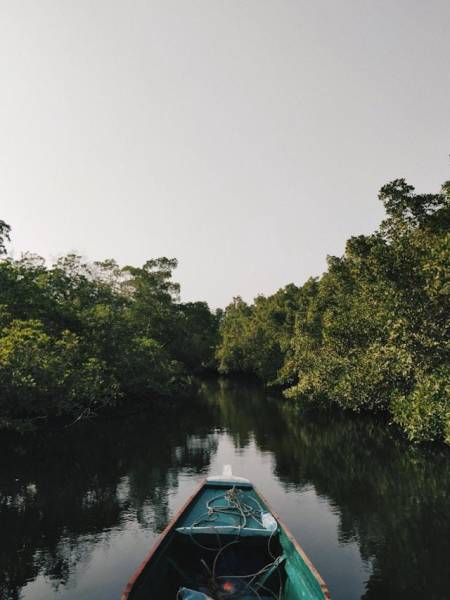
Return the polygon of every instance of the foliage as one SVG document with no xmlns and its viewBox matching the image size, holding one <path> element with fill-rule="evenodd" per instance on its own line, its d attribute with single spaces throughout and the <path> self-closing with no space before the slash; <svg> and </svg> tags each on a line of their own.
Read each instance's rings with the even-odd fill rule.
<svg viewBox="0 0 450 600">
<path fill-rule="evenodd" d="M 5 254 L 6 252 L 5 241 L 9 241 L 10 239 L 10 226 L 2 220 L 0 220 L 0 255 Z"/>
<path fill-rule="evenodd" d="M 265 381 L 275 381 L 286 386 L 285 395 L 300 402 L 310 401 L 326 406 L 332 403 L 354 411 L 365 410 L 388 413 L 413 441 L 445 440 L 450 443 L 450 412 L 448 344 L 450 215 L 450 183 L 445 184 L 439 194 L 415 194 L 412 186 L 400 179 L 383 186 L 379 195 L 388 215 L 373 235 L 352 237 L 347 242 L 344 257 L 328 257 L 328 269 L 319 280 L 310 280 L 302 287 L 289 286 L 267 298 L 258 297 L 251 306 L 237 298 L 226 310 L 221 327 L 221 340 L 217 353 L 220 369 L 224 372 L 245 372 L 255 374 Z"/>
<path fill-rule="evenodd" d="M 176 323 L 177 321 L 176 335 L 171 345 L 172 351 L 179 361 L 186 365 L 194 372 L 207 369 L 216 370 L 215 355 L 215 349 L 218 343 L 218 329 L 221 317 L 220 310 L 212 314 L 206 302 L 187 302 L 177 305 Z"/>
<path fill-rule="evenodd" d="M 179 303 L 179 286 L 170 279 L 177 260 L 164 258 L 147 261 L 141 268 L 127 266 L 122 268 L 113 260 L 88 264 L 76 255 L 70 254 L 59 259 L 49 268 L 39 256 L 27 254 L 16 260 L 6 257 L 0 261 L 0 426 L 25 429 L 49 417 L 84 418 L 107 408 L 135 401 L 147 402 L 156 396 L 165 396 L 178 393 L 186 387 L 189 373 L 208 367 L 213 359 L 217 330 L 217 317 L 211 313 L 206 303 Z M 0 242 L 8 236 L 10 228 L 0 221 Z"/>
<path fill-rule="evenodd" d="M 279 383 L 280 368 L 290 351 L 290 344 L 296 319 L 303 317 L 311 295 L 314 294 L 317 284 L 314 279 L 310 279 L 302 288 L 298 288 L 293 284 L 289 284 L 268 298 L 261 295 L 256 298 L 253 305 L 248 305 L 238 296 L 225 310 L 220 327 L 220 343 L 216 353 L 220 373 L 249 373 L 255 375 L 267 383 Z"/>
</svg>

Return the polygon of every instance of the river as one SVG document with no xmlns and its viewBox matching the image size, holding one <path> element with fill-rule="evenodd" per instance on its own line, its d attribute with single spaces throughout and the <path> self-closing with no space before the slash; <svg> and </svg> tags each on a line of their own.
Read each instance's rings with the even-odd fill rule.
<svg viewBox="0 0 450 600">
<path fill-rule="evenodd" d="M 234 473 L 249 478 L 259 487 L 296 536 L 327 583 L 333 600 L 425 600 L 449 600 L 450 592 L 450 454 L 445 448 L 422 448 L 409 445 L 388 426 L 373 419 L 339 414 L 299 413 L 276 397 L 267 397 L 259 386 L 238 381 L 202 382 L 198 395 L 156 417 L 150 412 L 123 419 L 81 424 L 64 433 L 18 438 L 4 435 L 0 437 L 0 600 L 118 600 L 125 583 L 167 522 L 205 475 L 220 473 L 224 464 L 232 464 Z"/>
</svg>

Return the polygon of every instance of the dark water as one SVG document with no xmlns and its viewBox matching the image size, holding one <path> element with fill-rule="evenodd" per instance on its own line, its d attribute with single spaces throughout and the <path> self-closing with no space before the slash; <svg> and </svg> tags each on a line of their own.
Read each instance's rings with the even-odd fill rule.
<svg viewBox="0 0 450 600">
<path fill-rule="evenodd" d="M 47 600 L 117 600 L 125 583 L 171 516 L 206 474 L 221 472 L 224 463 L 232 463 L 234 472 L 253 479 L 287 523 L 329 585 L 333 600 L 450 599 L 450 459 L 448 451 L 412 448 L 376 421 L 339 416 L 297 415 L 277 399 L 266 398 L 257 386 L 225 382 L 202 384 L 202 392 L 175 413 L 156 418 L 148 414 L 120 420 L 84 425 L 63 435 L 42 436 L 39 440 L 0 438 L 0 599 Z"/>
</svg>

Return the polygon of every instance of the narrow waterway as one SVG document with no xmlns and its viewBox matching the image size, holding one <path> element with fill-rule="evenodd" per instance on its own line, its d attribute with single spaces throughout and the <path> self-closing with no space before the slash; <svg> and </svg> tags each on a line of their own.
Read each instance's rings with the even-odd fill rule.
<svg viewBox="0 0 450 600">
<path fill-rule="evenodd" d="M 445 449 L 418 448 L 407 444 L 387 427 L 371 419 L 338 415 L 298 414 L 277 398 L 266 397 L 262 389 L 254 385 L 224 381 L 203 383 L 199 395 L 184 403 L 180 409 L 156 418 L 150 413 L 113 421 L 84 424 L 63 434 L 18 439 L 4 436 L 0 438 L 0 600 L 117 600 L 125 583 L 174 512 L 182 505 L 199 481 L 208 474 L 221 472 L 223 464 L 232 464 L 235 473 L 249 478 L 259 487 L 296 536 L 328 584 L 333 600 L 425 600 L 449 600 L 450 592 L 450 455 Z"/>
</svg>

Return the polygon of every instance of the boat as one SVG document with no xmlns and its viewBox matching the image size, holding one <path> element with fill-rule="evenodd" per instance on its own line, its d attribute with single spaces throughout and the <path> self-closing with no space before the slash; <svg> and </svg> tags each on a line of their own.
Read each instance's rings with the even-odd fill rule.
<svg viewBox="0 0 450 600">
<path fill-rule="evenodd" d="M 121 596 L 121 600 L 228 600 L 331 600 L 327 586 L 296 540 L 262 495 L 248 479 L 232 476 L 231 470 L 227 465 L 222 476 L 210 477 L 203 481 L 161 534 L 154 546 L 131 578 Z"/>
</svg>

